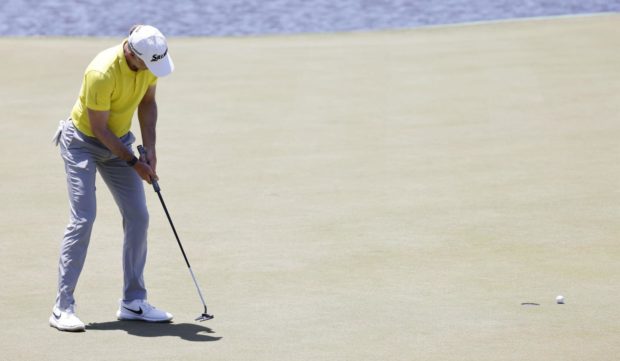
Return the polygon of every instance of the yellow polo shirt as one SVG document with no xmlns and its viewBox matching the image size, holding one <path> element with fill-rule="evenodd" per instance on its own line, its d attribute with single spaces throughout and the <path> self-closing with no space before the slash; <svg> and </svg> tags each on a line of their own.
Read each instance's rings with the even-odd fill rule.
<svg viewBox="0 0 620 361">
<path fill-rule="evenodd" d="M 79 96 L 72 110 L 71 115 L 74 125 L 84 134 L 93 137 L 87 109 L 98 111 L 109 111 L 108 127 L 117 137 L 121 137 L 129 132 L 133 116 L 139 104 L 149 87 L 155 85 L 158 78 L 148 70 L 134 71 L 130 69 L 126 61 L 123 50 L 124 41 L 119 45 L 105 50 L 98 54 L 88 66 L 85 72 Z"/>
</svg>

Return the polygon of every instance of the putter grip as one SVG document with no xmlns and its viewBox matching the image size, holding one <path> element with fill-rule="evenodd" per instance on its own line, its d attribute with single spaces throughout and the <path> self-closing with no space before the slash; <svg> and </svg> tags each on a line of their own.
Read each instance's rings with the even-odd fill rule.
<svg viewBox="0 0 620 361">
<path fill-rule="evenodd" d="M 138 145 L 137 147 L 139 154 L 145 158 L 146 161 L 146 151 L 144 147 L 142 145 Z M 157 181 L 151 178 L 151 182 L 154 190 L 155 192 L 159 192 L 160 190 L 160 188 Z M 147 163 L 148 165 L 148 161 L 147 159 Z"/>
</svg>

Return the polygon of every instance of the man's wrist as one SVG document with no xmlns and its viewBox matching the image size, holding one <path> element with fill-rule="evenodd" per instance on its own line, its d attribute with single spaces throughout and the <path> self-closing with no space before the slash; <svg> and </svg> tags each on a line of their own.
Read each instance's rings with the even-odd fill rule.
<svg viewBox="0 0 620 361">
<path fill-rule="evenodd" d="M 138 158 L 134 155 L 132 155 L 132 159 L 126 162 L 128 166 L 133 167 L 138 162 Z"/>
</svg>

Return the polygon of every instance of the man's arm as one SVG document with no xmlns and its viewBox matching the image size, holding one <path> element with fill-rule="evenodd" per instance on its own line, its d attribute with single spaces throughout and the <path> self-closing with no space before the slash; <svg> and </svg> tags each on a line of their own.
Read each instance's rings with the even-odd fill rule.
<svg viewBox="0 0 620 361">
<path fill-rule="evenodd" d="M 156 93 L 156 84 L 148 88 L 138 107 L 138 117 L 140 124 L 142 139 L 143 144 L 147 152 L 147 161 L 155 173 L 156 170 L 157 161 L 156 150 L 156 134 L 157 112 L 157 107 L 155 95 Z"/>
<path fill-rule="evenodd" d="M 121 159 L 127 161 L 133 160 L 134 155 L 108 127 L 109 111 L 97 111 L 88 109 L 88 114 L 91 126 L 91 129 L 96 138 L 104 144 L 110 151 Z M 133 167 L 140 176 L 143 179 L 150 183 L 151 177 L 158 179 L 153 169 L 147 164 L 143 162 L 137 162 Z"/>
</svg>

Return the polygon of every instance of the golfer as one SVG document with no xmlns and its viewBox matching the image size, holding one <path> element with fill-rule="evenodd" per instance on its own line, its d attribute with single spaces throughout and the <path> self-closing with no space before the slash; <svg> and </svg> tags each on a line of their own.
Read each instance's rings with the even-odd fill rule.
<svg viewBox="0 0 620 361">
<path fill-rule="evenodd" d="M 74 293 L 85 259 L 96 214 L 95 177 L 97 170 L 112 194 L 122 216 L 124 233 L 123 256 L 124 285 L 117 316 L 119 320 L 131 319 L 152 322 L 170 322 L 173 316 L 150 305 L 147 301 L 147 293 L 143 277 L 147 251 L 147 232 L 149 220 L 142 179 L 150 183 L 151 178 L 156 180 L 156 134 L 157 106 L 155 98 L 157 79 L 171 73 L 174 69 L 165 38 L 158 29 L 147 25 L 136 25 L 130 31 L 129 37 L 120 44 L 99 53 L 86 69 L 80 93 L 68 120 L 62 122 L 54 137 L 55 144 L 60 144 L 61 155 L 65 163 L 70 209 L 70 220 L 64 234 L 60 252 L 57 298 L 49 320 L 51 326 L 63 331 L 85 331 L 84 323 L 76 316 Z M 147 151 L 147 159 L 137 159 L 131 148 L 136 138 L 130 131 L 133 116 L 137 108 L 143 144 Z"/>
</svg>

